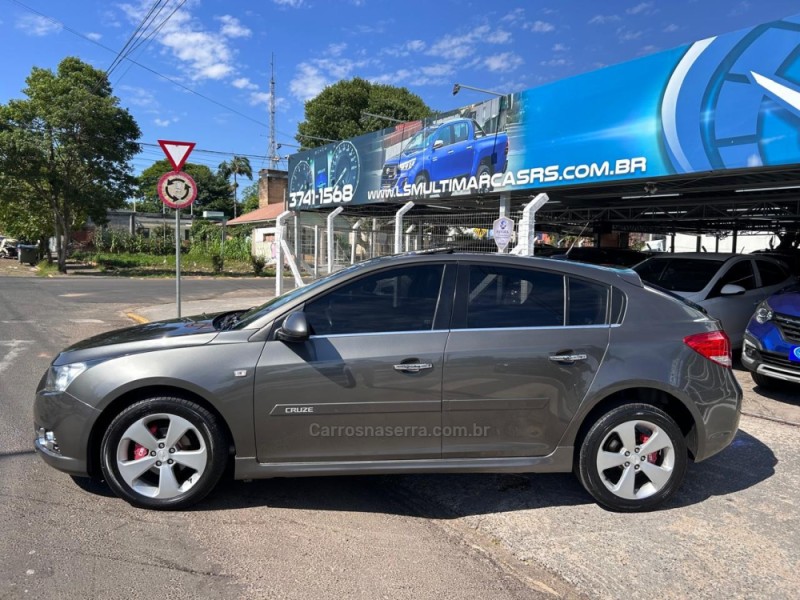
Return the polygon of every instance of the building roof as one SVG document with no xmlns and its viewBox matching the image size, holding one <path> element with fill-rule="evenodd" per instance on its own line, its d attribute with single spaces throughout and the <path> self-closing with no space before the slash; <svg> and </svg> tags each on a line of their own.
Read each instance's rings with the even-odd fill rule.
<svg viewBox="0 0 800 600">
<path fill-rule="evenodd" d="M 227 222 L 228 225 L 246 224 L 269 221 L 274 221 L 285 209 L 283 203 L 276 203 L 265 206 L 244 214 Z"/>
</svg>

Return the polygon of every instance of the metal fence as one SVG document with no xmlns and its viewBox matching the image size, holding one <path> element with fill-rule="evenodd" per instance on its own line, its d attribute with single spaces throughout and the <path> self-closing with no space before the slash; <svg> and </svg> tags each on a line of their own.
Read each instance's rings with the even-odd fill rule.
<svg viewBox="0 0 800 600">
<path fill-rule="evenodd" d="M 337 214 L 319 211 L 305 211 L 294 213 L 284 223 L 284 238 L 291 254 L 304 276 L 315 278 L 366 259 L 394 254 L 399 248 L 399 252 L 420 251 L 441 248 L 494 252 L 497 248 L 490 235 L 494 221 L 499 215 L 498 211 L 416 211 L 412 208 L 398 219 L 397 213 L 402 207 L 396 207 L 391 211 L 385 210 L 369 212 L 343 210 Z M 522 217 L 520 210 L 506 214 L 519 223 Z M 513 249 L 518 241 L 514 238 L 509 246 L 509 250 Z"/>
</svg>

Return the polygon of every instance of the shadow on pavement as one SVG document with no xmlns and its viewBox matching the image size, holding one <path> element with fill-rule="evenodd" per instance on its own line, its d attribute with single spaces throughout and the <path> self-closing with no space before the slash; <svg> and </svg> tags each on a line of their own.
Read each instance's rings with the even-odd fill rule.
<svg viewBox="0 0 800 600">
<path fill-rule="evenodd" d="M 573 506 L 594 503 L 592 499 L 572 474 L 445 474 L 326 477 L 256 480 L 250 483 L 238 482 L 223 483 L 218 490 L 198 506 L 196 510 L 221 510 L 257 507 L 285 508 L 315 510 L 387 512 L 394 514 L 427 518 L 449 519 L 472 515 L 528 510 L 556 506 Z M 777 460 L 770 448 L 748 433 L 741 430 L 730 447 L 707 461 L 690 465 L 682 487 L 674 498 L 662 506 L 664 510 L 694 505 L 714 496 L 725 496 L 753 487 L 773 475 Z"/>
</svg>

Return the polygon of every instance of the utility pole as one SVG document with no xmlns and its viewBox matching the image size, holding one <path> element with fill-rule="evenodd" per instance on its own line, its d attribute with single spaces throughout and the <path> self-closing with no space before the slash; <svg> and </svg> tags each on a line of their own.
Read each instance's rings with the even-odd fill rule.
<svg viewBox="0 0 800 600">
<path fill-rule="evenodd" d="M 270 91 L 270 124 L 269 151 L 270 165 L 272 169 L 277 169 L 278 165 L 277 149 L 275 137 L 275 88 L 274 65 L 274 52 L 271 56 L 271 68 Z"/>
</svg>

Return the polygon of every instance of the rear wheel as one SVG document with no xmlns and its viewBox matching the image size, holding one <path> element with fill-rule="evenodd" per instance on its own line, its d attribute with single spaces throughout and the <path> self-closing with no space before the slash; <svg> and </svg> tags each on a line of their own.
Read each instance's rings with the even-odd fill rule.
<svg viewBox="0 0 800 600">
<path fill-rule="evenodd" d="M 181 398 L 161 397 L 140 401 L 123 410 L 109 425 L 101 443 L 101 464 L 104 477 L 114 493 L 137 507 L 155 509 L 183 509 L 203 499 L 213 488 L 219 480 L 226 467 L 225 435 L 209 411 L 195 403 Z"/>
<path fill-rule="evenodd" d="M 578 471 L 581 483 L 600 505 L 615 511 L 630 512 L 650 510 L 673 496 L 683 480 L 688 461 L 686 444 L 681 430 L 668 414 L 654 406 L 643 404 L 628 404 L 617 408 L 602 416 L 589 430 L 580 449 Z"/>
</svg>

